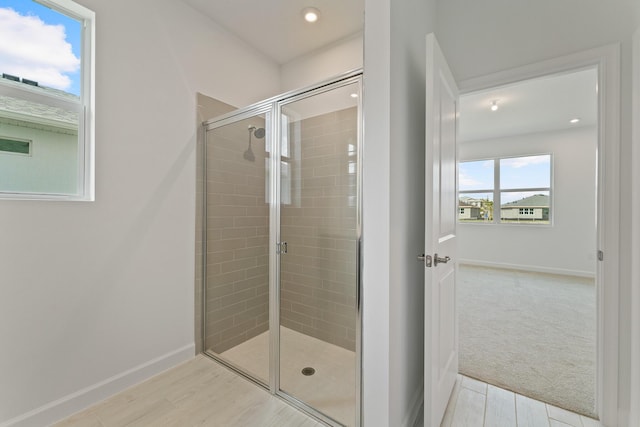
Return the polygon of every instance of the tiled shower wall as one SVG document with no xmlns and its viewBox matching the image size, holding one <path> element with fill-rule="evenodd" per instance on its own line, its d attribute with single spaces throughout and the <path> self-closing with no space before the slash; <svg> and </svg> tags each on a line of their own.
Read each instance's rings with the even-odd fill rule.
<svg viewBox="0 0 640 427">
<path fill-rule="evenodd" d="M 255 161 L 246 160 L 243 155 L 248 146 L 249 126 L 264 127 L 264 119 L 253 118 L 208 131 L 207 160 L 207 248 L 206 328 L 205 348 L 220 353 L 268 330 L 268 284 L 269 280 L 268 261 L 268 206 L 265 202 L 265 160 L 264 139 L 252 138 L 252 149 Z"/>
<path fill-rule="evenodd" d="M 290 244 L 288 254 L 282 256 L 281 322 L 284 326 L 351 350 L 355 350 L 355 269 L 357 137 L 357 110 L 352 108 L 307 119 L 291 125 L 292 130 L 298 126 L 300 139 L 291 143 L 291 204 L 282 206 L 282 238 Z M 196 256 L 196 344 L 198 350 L 207 349 L 220 353 L 268 329 L 268 207 L 265 201 L 265 160 L 264 139 L 251 139 L 255 162 L 243 159 L 248 143 L 248 125 L 265 126 L 262 119 L 250 119 L 209 132 L 207 197 L 208 203 L 206 317 L 207 321 L 205 343 L 201 343 L 202 305 L 201 279 L 202 259 L 202 178 L 197 181 Z M 203 96 L 199 101 L 199 118 L 203 119 L 228 112 L 232 107 Z M 207 113 L 213 108 L 216 114 Z"/>
<path fill-rule="evenodd" d="M 306 119 L 290 125 L 291 156 L 290 167 L 292 172 L 291 193 L 291 204 L 283 206 L 281 210 L 281 238 L 288 243 L 288 254 L 281 256 L 281 325 L 347 349 L 355 351 L 356 308 L 356 247 L 357 121 L 357 108 L 351 108 Z M 299 126 L 300 139 L 294 142 L 295 127 Z"/>
<path fill-rule="evenodd" d="M 202 326 L 203 318 L 203 294 L 202 290 L 203 286 L 203 213 L 204 195 L 203 191 L 204 185 L 204 152 L 203 148 L 204 144 L 204 130 L 201 125 L 204 121 L 234 110 L 234 107 L 221 101 L 199 93 L 197 95 L 197 124 L 196 122 L 197 134 L 196 167 L 196 217 L 195 240 L 195 286 L 194 299 L 195 327 L 194 327 L 196 354 L 201 353 L 204 349 L 202 336 L 203 330 Z"/>
</svg>

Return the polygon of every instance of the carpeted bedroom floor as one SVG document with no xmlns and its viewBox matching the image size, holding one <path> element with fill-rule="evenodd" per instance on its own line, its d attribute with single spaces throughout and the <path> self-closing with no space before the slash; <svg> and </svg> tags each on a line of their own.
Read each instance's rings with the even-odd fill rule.
<svg viewBox="0 0 640 427">
<path fill-rule="evenodd" d="M 461 265 L 459 269 L 458 293 L 460 372 L 464 375 L 588 416 L 595 417 L 596 341 L 596 296 L 594 279 L 586 278 Z"/>
</svg>

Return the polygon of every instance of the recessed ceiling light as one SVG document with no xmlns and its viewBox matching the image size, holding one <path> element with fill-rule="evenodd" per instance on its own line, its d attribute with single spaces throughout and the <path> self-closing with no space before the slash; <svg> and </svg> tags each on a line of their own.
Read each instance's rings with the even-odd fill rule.
<svg viewBox="0 0 640 427">
<path fill-rule="evenodd" d="M 580 122 L 581 119 L 579 118 L 574 118 L 570 120 L 570 121 L 571 124 L 575 124 L 579 122 Z"/>
<path fill-rule="evenodd" d="M 351 92 L 350 97 L 354 98 L 358 98 L 358 94 L 356 93 L 352 93 Z"/>
<path fill-rule="evenodd" d="M 316 22 L 319 18 L 320 11 L 317 9 L 313 7 L 308 7 L 302 10 L 305 21 L 312 23 Z"/>
<path fill-rule="evenodd" d="M 491 110 L 492 111 L 497 111 L 499 107 L 498 108 L 497 102 L 495 99 L 493 102 L 492 100 L 491 107 L 490 106 Z"/>
</svg>

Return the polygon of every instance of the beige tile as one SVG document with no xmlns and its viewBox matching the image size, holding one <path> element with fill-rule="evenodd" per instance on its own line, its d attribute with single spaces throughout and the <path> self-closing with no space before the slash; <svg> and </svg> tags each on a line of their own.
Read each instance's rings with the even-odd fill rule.
<svg viewBox="0 0 640 427">
<path fill-rule="evenodd" d="M 465 376 L 463 376 L 462 387 L 475 391 L 482 394 L 486 394 L 487 390 L 487 383 Z"/>
<path fill-rule="evenodd" d="M 98 419 L 98 418 L 91 414 L 82 412 L 82 413 L 73 416 L 55 424 L 53 427 L 104 427 L 102 423 Z"/>
<path fill-rule="evenodd" d="M 181 427 L 198 425 L 221 426 L 239 426 L 320 427 L 319 423 L 258 387 L 211 360 L 199 355 L 193 360 L 168 371 L 102 402 L 97 405 L 58 423 L 56 427 L 163 426 Z"/>
<path fill-rule="evenodd" d="M 552 405 L 547 404 L 547 409 L 548 415 L 550 419 L 556 420 L 574 427 L 583 427 L 580 417 L 580 415 Z"/>
<path fill-rule="evenodd" d="M 484 421 L 484 411 L 486 400 L 486 396 L 485 395 L 469 389 L 462 387 L 459 393 L 451 425 L 451 427 L 483 427 Z"/>
<path fill-rule="evenodd" d="M 549 427 L 549 422 L 546 407 L 544 403 L 540 402 L 518 394 L 516 394 L 516 410 L 518 427 Z"/>
<path fill-rule="evenodd" d="M 485 415 L 485 423 L 484 427 L 517 427 L 516 417 L 515 396 L 514 393 L 488 384 L 487 393 L 487 399 Z"/>
<path fill-rule="evenodd" d="M 581 415 L 580 417 L 583 427 L 601 427 L 603 426 L 601 422 L 597 420 L 587 417 Z"/>
</svg>

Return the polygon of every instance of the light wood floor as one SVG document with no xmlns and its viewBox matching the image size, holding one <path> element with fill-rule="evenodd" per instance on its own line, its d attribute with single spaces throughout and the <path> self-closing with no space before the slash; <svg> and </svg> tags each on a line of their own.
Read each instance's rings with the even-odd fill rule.
<svg viewBox="0 0 640 427">
<path fill-rule="evenodd" d="M 565 410 L 485 383 L 465 376 L 459 375 L 451 398 L 447 407 L 441 427 L 602 427 L 598 421 Z"/>
<path fill-rule="evenodd" d="M 202 355 L 192 360 L 122 392 L 98 404 L 55 425 L 57 427 L 120 427 L 129 426 L 142 427 L 146 426 L 181 427 L 193 426 L 258 427 L 319 427 L 323 425 L 270 394 L 265 390 L 234 373 L 212 360 Z"/>
<path fill-rule="evenodd" d="M 171 427 L 206 426 L 243 427 L 321 427 L 325 425 L 290 406 L 278 398 L 201 354 L 192 360 L 126 390 L 86 410 L 56 424 L 55 427 L 116 427 L 133 426 L 137 427 L 154 426 Z M 459 375 L 441 427 L 602 427 L 598 421 Z"/>
</svg>

